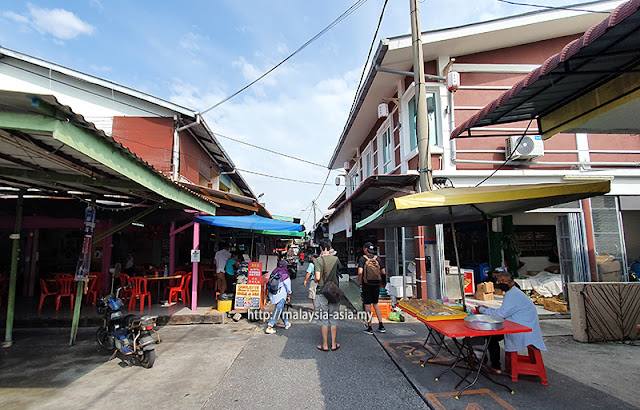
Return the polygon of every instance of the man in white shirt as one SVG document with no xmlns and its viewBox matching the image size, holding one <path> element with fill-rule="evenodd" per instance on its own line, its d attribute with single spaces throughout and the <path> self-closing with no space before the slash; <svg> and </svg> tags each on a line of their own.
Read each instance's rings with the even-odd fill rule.
<svg viewBox="0 0 640 410">
<path fill-rule="evenodd" d="M 216 274 L 218 278 L 218 290 L 223 294 L 226 289 L 225 268 L 228 260 L 231 256 L 231 252 L 229 250 L 229 245 L 225 242 L 220 242 L 220 250 L 216 252 L 214 257 L 216 266 Z M 224 289 L 220 288 L 224 282 Z"/>
</svg>

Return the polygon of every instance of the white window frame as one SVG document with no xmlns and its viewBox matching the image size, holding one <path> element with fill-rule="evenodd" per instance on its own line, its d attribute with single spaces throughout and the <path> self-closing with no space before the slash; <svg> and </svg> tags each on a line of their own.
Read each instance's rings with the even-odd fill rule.
<svg viewBox="0 0 640 410">
<path fill-rule="evenodd" d="M 395 166 L 394 162 L 395 162 L 393 130 L 391 120 L 391 114 L 388 119 L 383 123 L 379 129 L 376 137 L 378 142 L 378 175 L 385 175 L 393 171 Z M 384 161 L 384 137 L 387 132 L 389 133 L 389 157 L 387 162 Z M 388 167 L 384 166 L 387 165 Z"/>
<path fill-rule="evenodd" d="M 372 148 L 372 144 L 370 141 L 364 150 L 362 154 L 362 181 L 366 180 L 370 176 L 374 174 L 374 151 Z M 369 163 L 367 163 L 367 156 L 369 156 Z"/>
<path fill-rule="evenodd" d="M 359 178 L 359 170 L 358 166 L 354 166 L 352 170 L 348 173 L 346 182 L 347 184 L 347 197 L 351 195 L 359 186 L 360 183 Z"/>
<path fill-rule="evenodd" d="M 402 106 L 401 115 L 401 121 L 403 125 L 401 128 L 401 145 L 403 145 L 401 150 L 403 164 L 418 154 L 418 148 L 411 149 L 411 126 L 409 104 L 415 95 L 415 86 L 412 82 L 402 97 L 401 102 Z M 441 84 L 435 83 L 426 83 L 426 92 L 434 94 L 436 106 L 435 111 L 436 133 L 437 145 L 431 145 L 431 152 L 435 154 L 440 154 L 444 152 L 443 146 L 445 138 L 443 132 L 443 122 L 444 116 L 442 110 L 442 102 L 441 104 L 442 95 L 446 95 L 446 91 Z"/>
</svg>

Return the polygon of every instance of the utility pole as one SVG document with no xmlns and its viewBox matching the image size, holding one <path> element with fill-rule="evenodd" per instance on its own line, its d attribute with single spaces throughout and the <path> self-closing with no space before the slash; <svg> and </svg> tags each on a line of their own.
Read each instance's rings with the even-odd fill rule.
<svg viewBox="0 0 640 410">
<path fill-rule="evenodd" d="M 426 91 L 422 44 L 421 37 L 420 18 L 417 0 L 410 0 L 412 40 L 415 92 L 416 114 L 417 112 L 416 128 L 418 151 L 419 163 L 420 187 L 422 192 L 433 190 L 432 173 L 432 168 L 429 138 L 429 127 L 427 115 Z"/>
<path fill-rule="evenodd" d="M 314 221 L 313 226 L 315 230 L 316 222 L 316 204 L 315 200 L 312 200 L 313 214 L 313 219 Z"/>
<path fill-rule="evenodd" d="M 416 121 L 416 130 L 419 165 L 419 173 L 420 191 L 423 192 L 433 190 L 432 165 L 429 138 L 429 128 L 426 98 L 426 90 L 422 43 L 421 39 L 420 18 L 418 4 L 417 0 L 410 0 L 412 42 L 414 81 L 415 85 Z M 436 269 L 436 259 L 434 254 L 431 259 L 431 267 L 429 272 L 425 272 L 426 286 L 427 296 L 435 300 L 435 296 L 439 294 L 438 276 Z M 436 236 L 434 226 L 422 227 L 422 233 L 425 238 L 432 238 Z M 406 291 L 405 287 L 402 292 Z"/>
</svg>

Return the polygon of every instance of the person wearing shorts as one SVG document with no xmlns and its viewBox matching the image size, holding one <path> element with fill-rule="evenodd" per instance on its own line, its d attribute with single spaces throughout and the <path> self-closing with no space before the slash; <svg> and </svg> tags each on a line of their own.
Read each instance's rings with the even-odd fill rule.
<svg viewBox="0 0 640 410">
<path fill-rule="evenodd" d="M 312 301 L 313 307 L 315 311 L 315 302 L 317 291 L 317 284 L 313 278 L 315 274 L 314 262 L 317 257 L 315 254 L 310 256 L 310 262 L 306 272 L 306 274 L 304 282 L 304 286 L 308 286 L 307 285 L 309 281 L 308 296 Z M 311 278 L 311 281 L 308 280 Z"/>
<path fill-rule="evenodd" d="M 336 343 L 337 337 L 337 323 L 339 312 L 339 302 L 335 303 L 329 303 L 328 299 L 322 294 L 322 290 L 327 282 L 333 282 L 338 285 L 337 273 L 339 261 L 336 256 L 331 254 L 331 241 L 326 238 L 320 240 L 321 256 L 314 261 L 314 267 L 315 275 L 314 280 L 317 284 L 315 308 L 317 319 L 317 324 L 321 326 L 322 344 L 317 346 L 318 350 L 327 351 L 331 350 L 334 351 L 340 348 L 340 344 Z M 330 328 L 332 343 L 329 350 L 328 338 Z"/>
<path fill-rule="evenodd" d="M 386 272 L 378 256 L 375 248 L 371 242 L 365 242 L 363 249 L 365 254 L 359 258 L 358 265 L 358 276 L 361 287 L 361 292 L 363 303 L 365 310 L 368 314 L 368 320 L 366 327 L 363 331 L 367 334 L 374 334 L 371 326 L 372 322 L 372 306 L 375 311 L 379 323 L 378 327 L 378 331 L 382 333 L 386 331 L 381 320 L 382 315 L 378 303 L 380 286 L 384 284 L 384 277 L 386 276 Z M 382 278 L 381 283 L 375 284 L 368 284 L 364 278 L 364 271 L 365 265 L 368 259 L 376 259 L 381 269 Z"/>
</svg>

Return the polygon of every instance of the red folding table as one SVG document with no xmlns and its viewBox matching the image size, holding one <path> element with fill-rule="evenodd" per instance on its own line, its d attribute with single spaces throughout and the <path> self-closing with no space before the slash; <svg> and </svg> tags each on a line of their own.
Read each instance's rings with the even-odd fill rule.
<svg viewBox="0 0 640 410">
<path fill-rule="evenodd" d="M 504 328 L 497 330 L 489 331 L 472 329 L 466 326 L 464 319 L 443 320 L 431 321 L 426 320 L 417 315 L 411 314 L 426 325 L 429 329 L 430 335 L 434 330 L 441 337 L 435 338 L 438 348 L 436 355 L 443 347 L 454 355 L 455 359 L 452 364 L 435 379 L 437 381 L 450 370 L 461 378 L 460 382 L 454 387 L 457 388 L 471 375 L 475 372 L 475 377 L 471 383 L 461 389 L 455 397 L 458 400 L 463 392 L 473 386 L 477 381 L 481 373 L 488 379 L 494 383 L 504 387 L 513 394 L 513 390 L 508 386 L 493 379 L 484 368 L 483 363 L 486 355 L 491 336 L 519 333 L 531 332 L 532 329 L 507 320 L 504 321 Z M 482 349 L 482 355 L 479 359 L 475 353 L 469 339 L 481 337 L 484 341 L 484 345 Z M 466 372 L 463 376 L 457 372 L 456 368 L 461 362 L 464 366 Z M 450 338 L 455 345 L 455 349 L 450 349 L 445 342 L 446 337 Z M 425 361 L 428 363 L 435 355 Z"/>
</svg>

